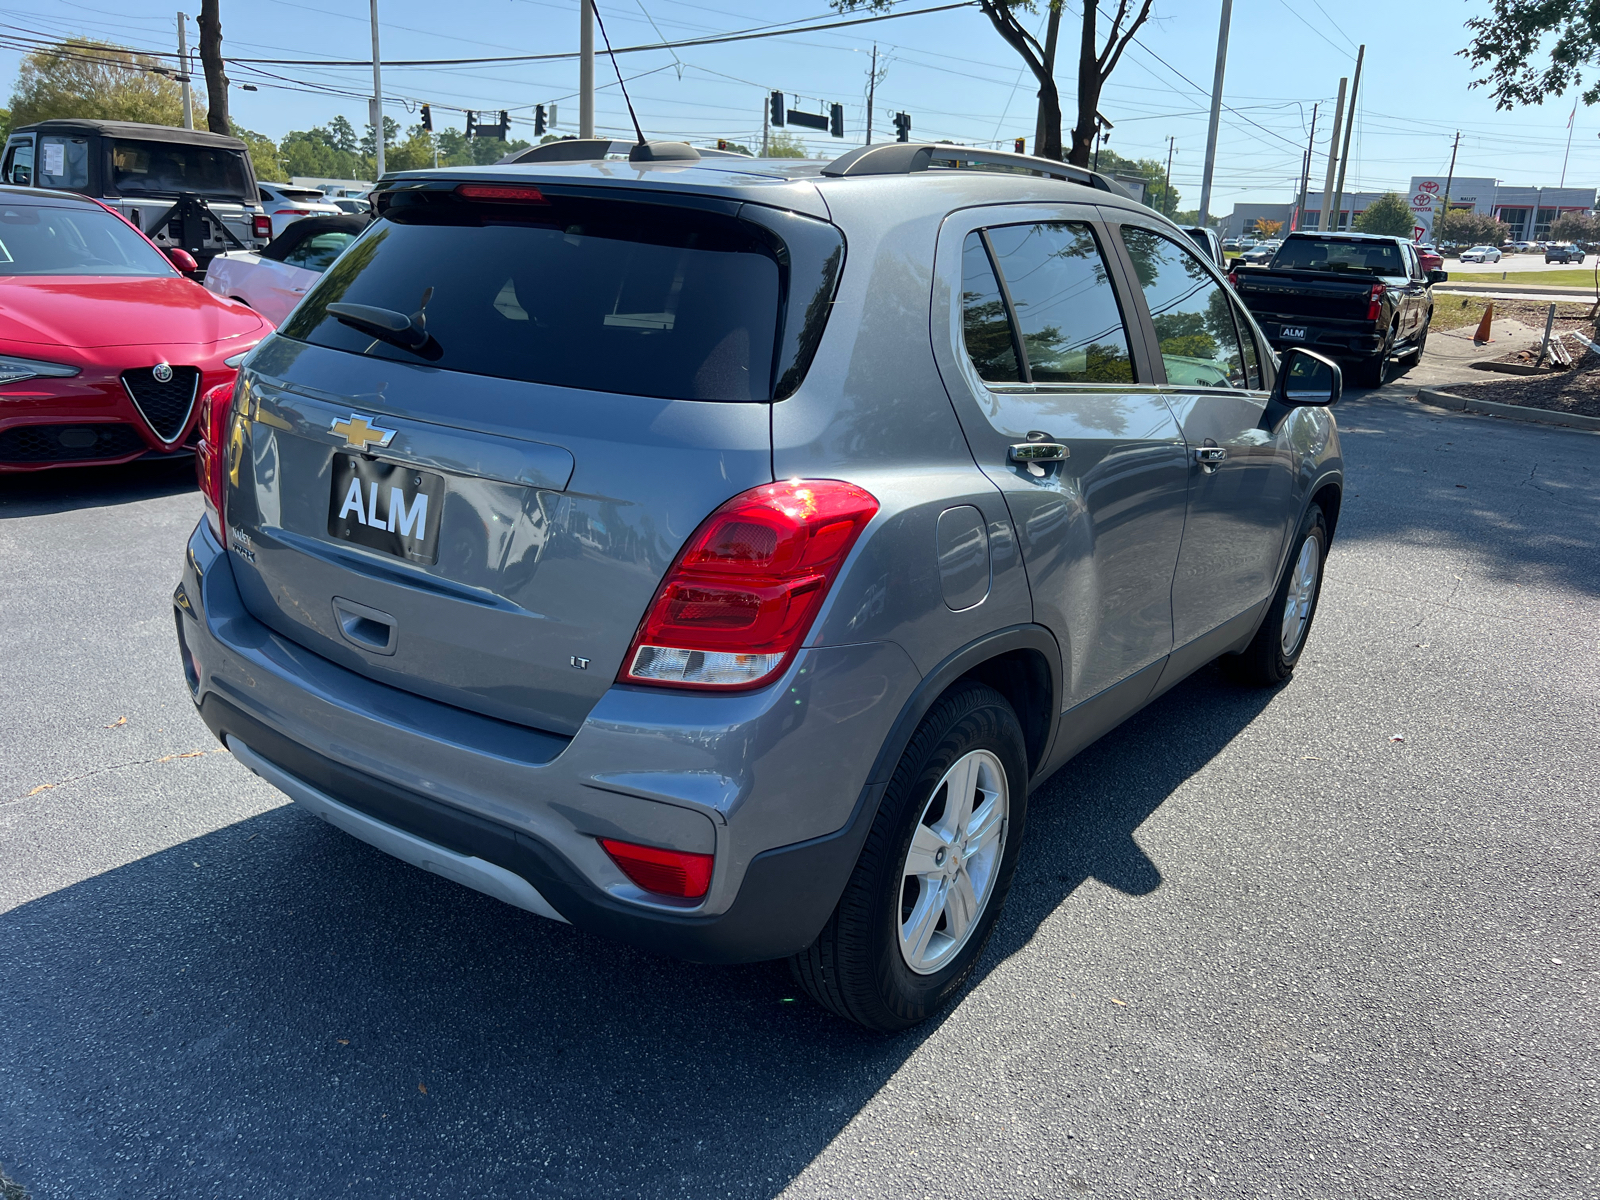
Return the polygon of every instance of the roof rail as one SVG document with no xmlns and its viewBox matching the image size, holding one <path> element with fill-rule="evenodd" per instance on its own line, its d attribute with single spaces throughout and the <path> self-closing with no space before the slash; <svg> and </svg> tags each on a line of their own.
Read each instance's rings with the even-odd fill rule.
<svg viewBox="0 0 1600 1200">
<path fill-rule="evenodd" d="M 900 143 L 896 142 L 858 147 L 825 166 L 820 174 L 831 177 L 908 174 L 936 169 L 994 168 L 1026 172 L 1092 187 L 1132 199 L 1131 195 L 1115 181 L 1103 175 L 1070 164 L 1028 155 L 938 143 Z"/>
<path fill-rule="evenodd" d="M 702 158 L 744 158 L 749 157 L 732 151 L 693 147 L 681 141 L 656 141 L 644 143 L 604 138 L 581 139 L 569 138 L 540 144 L 502 156 L 496 165 L 548 162 L 599 161 L 611 155 L 626 156 L 633 162 L 692 161 Z"/>
</svg>

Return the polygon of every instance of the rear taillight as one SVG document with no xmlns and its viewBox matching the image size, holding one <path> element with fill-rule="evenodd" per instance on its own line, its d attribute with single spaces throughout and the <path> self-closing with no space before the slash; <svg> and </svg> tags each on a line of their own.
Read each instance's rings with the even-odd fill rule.
<svg viewBox="0 0 1600 1200">
<path fill-rule="evenodd" d="M 204 500 L 209 524 L 220 545 L 227 546 L 224 538 L 227 441 L 235 379 L 208 389 L 202 398 L 198 422 L 199 438 L 195 452 L 197 481 Z"/>
<path fill-rule="evenodd" d="M 1381 298 L 1386 291 L 1386 285 L 1382 283 L 1374 283 L 1371 287 L 1366 320 L 1375 321 L 1380 320 L 1382 308 Z"/>
<path fill-rule="evenodd" d="M 714 855 L 669 850 L 602 838 L 600 842 L 607 853 L 628 878 L 642 889 L 664 895 L 693 899 L 703 897 L 708 889 L 714 861 Z"/>
<path fill-rule="evenodd" d="M 1236 269 L 1229 272 L 1227 278 L 1230 285 L 1236 289 L 1238 280 L 1237 270 Z"/>
<path fill-rule="evenodd" d="M 834 480 L 788 481 L 756 487 L 729 500 L 709 516 L 688 540 L 659 587 L 629 649 L 618 682 L 711 689 L 758 686 L 781 670 L 804 638 L 847 554 L 880 506 L 874 497 L 858 486 Z"/>
<path fill-rule="evenodd" d="M 271 240 L 272 236 L 271 218 L 266 215 L 254 215 L 252 219 L 253 236 L 259 239 Z"/>
</svg>

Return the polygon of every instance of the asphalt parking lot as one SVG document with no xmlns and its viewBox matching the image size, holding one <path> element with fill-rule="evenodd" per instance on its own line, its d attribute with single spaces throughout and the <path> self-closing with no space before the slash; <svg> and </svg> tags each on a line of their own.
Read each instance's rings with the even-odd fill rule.
<svg viewBox="0 0 1600 1200">
<path fill-rule="evenodd" d="M 393 860 L 302 813 L 218 749 L 189 704 L 174 649 L 170 597 L 182 544 L 201 509 L 186 467 L 0 481 L 0 970 L 0 1164 L 37 1199 L 186 1197 L 1516 1197 L 1600 1197 L 1596 979 L 1600 865 L 1595 823 L 1600 756 L 1600 435 L 1435 411 L 1402 401 L 1405 382 L 1340 405 L 1349 486 L 1316 628 L 1297 678 L 1279 692 L 1245 692 L 1207 669 L 1072 762 L 1036 794 L 1016 890 L 978 974 L 959 1006 L 929 1026 L 887 1039 L 839 1023 L 801 999 L 781 965 L 713 969 L 654 958 L 532 917 Z"/>
</svg>

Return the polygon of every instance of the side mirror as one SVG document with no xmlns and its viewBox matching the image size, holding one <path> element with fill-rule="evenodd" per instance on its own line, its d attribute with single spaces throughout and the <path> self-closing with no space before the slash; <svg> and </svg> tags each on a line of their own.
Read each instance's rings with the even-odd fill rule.
<svg viewBox="0 0 1600 1200">
<path fill-rule="evenodd" d="M 21 165 L 13 166 L 11 182 L 17 186 L 32 186 L 32 171 L 30 167 Z"/>
<path fill-rule="evenodd" d="M 171 262 L 178 270 L 186 275 L 191 275 L 199 271 L 199 265 L 192 255 L 186 250 L 180 247 L 169 247 L 164 252 Z"/>
<path fill-rule="evenodd" d="M 1430 284 L 1434 284 L 1447 282 L 1448 278 L 1448 272 L 1441 269 L 1435 269 L 1427 272 L 1427 279 Z"/>
<path fill-rule="evenodd" d="M 1330 406 L 1338 402 L 1342 394 L 1342 370 L 1336 363 L 1323 356 L 1299 347 L 1289 347 L 1282 353 L 1272 399 L 1286 406 Z"/>
</svg>

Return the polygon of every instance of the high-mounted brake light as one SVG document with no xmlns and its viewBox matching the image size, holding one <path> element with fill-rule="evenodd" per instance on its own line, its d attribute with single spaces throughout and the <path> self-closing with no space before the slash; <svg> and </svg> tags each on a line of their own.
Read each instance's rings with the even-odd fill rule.
<svg viewBox="0 0 1600 1200">
<path fill-rule="evenodd" d="M 236 378 L 207 389 L 202 399 L 198 422 L 199 438 L 195 452 L 197 481 L 204 500 L 208 522 L 218 542 L 224 546 L 226 479 L 226 464 L 227 442 Z"/>
<path fill-rule="evenodd" d="M 1372 284 L 1369 300 L 1369 304 L 1366 319 L 1372 321 L 1380 320 L 1382 308 L 1381 299 L 1387 289 L 1385 284 L 1380 282 Z"/>
<path fill-rule="evenodd" d="M 474 184 L 461 184 L 455 190 L 456 194 L 465 199 L 492 202 L 548 204 L 549 202 L 538 188 L 529 186 Z"/>
<path fill-rule="evenodd" d="M 780 673 L 803 640 L 847 555 L 880 506 L 873 496 L 856 485 L 834 480 L 791 480 L 750 489 L 721 505 L 690 537 L 657 590 L 619 671 L 618 682 L 719 690 L 754 687 Z"/>
<path fill-rule="evenodd" d="M 689 899 L 702 898 L 708 890 L 714 861 L 714 855 L 670 850 L 624 842 L 612 839 L 599 838 L 602 847 L 628 878 L 642 889 L 660 894 Z"/>
</svg>

